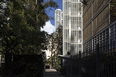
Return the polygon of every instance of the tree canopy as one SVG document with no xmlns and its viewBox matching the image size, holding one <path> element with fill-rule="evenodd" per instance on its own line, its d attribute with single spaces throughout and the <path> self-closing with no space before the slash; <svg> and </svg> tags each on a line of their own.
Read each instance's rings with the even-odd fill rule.
<svg viewBox="0 0 116 77">
<path fill-rule="evenodd" d="M 6 0 L 5 2 L 3 1 L 0 2 L 1 4 L 1 10 L 5 11 L 1 13 L 0 14 L 0 32 L 0 36 L 1 38 L 0 43 L 2 43 L 2 48 L 1 52 L 5 54 L 6 53 L 19 54 L 36 53 L 40 52 L 41 44 L 42 43 L 46 42 L 46 38 L 48 34 L 45 32 L 40 30 L 40 28 L 44 26 L 46 21 L 47 21 L 51 18 L 46 14 L 46 8 L 50 7 L 57 8 L 58 6 L 53 0 L 49 0 L 45 1 L 41 0 L 12 0 L 8 1 Z M 6 7 L 7 8 L 3 8 L 2 4 L 5 3 Z"/>
</svg>

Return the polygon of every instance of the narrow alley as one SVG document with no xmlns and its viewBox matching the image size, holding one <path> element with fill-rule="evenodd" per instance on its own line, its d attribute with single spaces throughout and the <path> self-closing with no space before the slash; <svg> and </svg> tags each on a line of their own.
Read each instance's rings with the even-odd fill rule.
<svg viewBox="0 0 116 77">
<path fill-rule="evenodd" d="M 46 69 L 44 73 L 44 77 L 65 77 L 65 76 L 60 74 L 60 72 L 59 72 L 54 69 Z"/>
</svg>

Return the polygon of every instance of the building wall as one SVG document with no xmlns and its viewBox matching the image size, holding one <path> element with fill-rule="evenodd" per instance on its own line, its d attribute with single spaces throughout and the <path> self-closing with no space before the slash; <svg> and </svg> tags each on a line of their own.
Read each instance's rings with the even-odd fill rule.
<svg viewBox="0 0 116 77">
<path fill-rule="evenodd" d="M 61 25 L 63 25 L 63 11 L 62 13 L 61 9 L 56 9 L 55 12 L 55 32 L 57 28 Z"/>
<path fill-rule="evenodd" d="M 88 1 L 87 5 L 83 5 L 83 39 L 84 37 L 83 42 L 84 42 L 91 37 L 97 33 L 104 28 L 110 24 L 109 20 L 110 22 L 110 14 L 109 10 L 110 4 L 109 5 L 110 0 L 88 0 Z"/>
<path fill-rule="evenodd" d="M 86 5 L 83 6 L 83 25 L 84 23 L 83 28 L 83 56 L 86 56 L 92 53 L 95 53 L 96 52 L 98 48 L 97 46 L 99 45 L 99 51 L 102 52 L 106 51 L 106 53 L 108 49 L 112 49 L 115 45 L 116 41 L 115 38 L 116 40 L 116 26 L 115 28 L 116 24 L 116 16 L 115 18 L 116 14 L 115 15 L 116 11 L 116 8 L 111 9 L 111 7 L 114 2 L 111 2 L 115 0 L 113 0 L 87 0 L 89 1 L 86 7 Z M 116 4 L 115 5 L 116 7 Z"/>
<path fill-rule="evenodd" d="M 82 29 L 82 22 L 83 24 L 82 19 L 83 21 L 82 16 L 83 11 L 82 13 L 83 8 L 82 7 L 82 2 L 81 4 L 80 0 L 63 0 L 63 55 L 67 55 L 67 52 L 69 52 L 72 54 L 70 55 L 75 55 L 79 53 L 79 51 L 82 51 L 82 37 L 83 39 L 82 34 L 83 34 Z"/>
</svg>

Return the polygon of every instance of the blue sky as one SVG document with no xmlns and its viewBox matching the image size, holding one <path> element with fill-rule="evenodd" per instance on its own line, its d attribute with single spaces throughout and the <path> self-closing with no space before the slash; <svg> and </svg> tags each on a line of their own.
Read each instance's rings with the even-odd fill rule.
<svg viewBox="0 0 116 77">
<path fill-rule="evenodd" d="M 47 12 L 48 16 L 49 16 L 54 18 L 54 19 L 47 21 L 44 27 L 40 29 L 42 30 L 40 31 L 45 31 L 49 33 L 47 34 L 50 34 L 54 32 L 55 32 L 55 11 L 57 9 L 61 9 L 63 12 L 62 7 L 62 0 L 52 0 L 57 3 L 59 7 L 55 9 L 53 7 L 51 11 L 48 10 L 48 14 Z"/>
</svg>

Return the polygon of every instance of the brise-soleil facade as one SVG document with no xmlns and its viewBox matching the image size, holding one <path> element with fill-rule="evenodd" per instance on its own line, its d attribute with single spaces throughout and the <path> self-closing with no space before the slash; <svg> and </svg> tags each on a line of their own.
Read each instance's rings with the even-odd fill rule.
<svg viewBox="0 0 116 77">
<path fill-rule="evenodd" d="M 57 30 L 59 26 L 63 26 L 63 11 L 62 13 L 61 9 L 56 9 L 55 12 L 55 32 Z"/>
<path fill-rule="evenodd" d="M 83 27 L 82 29 L 83 17 L 82 19 L 83 10 L 81 0 L 63 0 L 63 55 L 67 55 L 67 52 L 71 52 L 69 53 L 74 56 L 75 55 L 79 53 L 80 50 L 82 53 L 83 49 L 82 51 L 83 47 L 82 44 L 83 40 L 81 39 L 83 39 L 82 35 L 83 33 L 82 31 Z"/>
<path fill-rule="evenodd" d="M 92 53 L 95 53 L 96 52 L 98 48 L 97 45 L 99 46 L 99 51 L 102 52 L 107 52 L 107 51 L 112 49 L 112 48 L 116 47 L 116 14 L 115 16 L 116 10 L 116 6 L 112 8 L 112 4 L 116 2 L 112 2 L 116 0 L 88 0 L 88 1 L 87 5 L 83 5 L 83 56 L 86 56 Z"/>
</svg>

